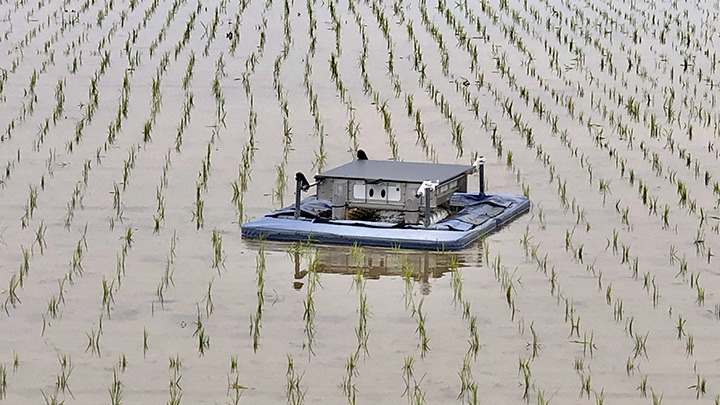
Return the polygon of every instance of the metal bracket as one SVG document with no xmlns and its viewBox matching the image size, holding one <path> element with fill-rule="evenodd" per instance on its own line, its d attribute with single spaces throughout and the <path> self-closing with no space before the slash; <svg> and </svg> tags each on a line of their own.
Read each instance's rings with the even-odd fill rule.
<svg viewBox="0 0 720 405">
<path fill-rule="evenodd" d="M 430 225 L 431 214 L 430 207 L 430 202 L 431 192 L 434 191 L 439 184 L 439 181 L 435 181 L 425 180 L 420 186 L 416 194 L 417 198 L 424 196 L 425 198 L 425 206 L 424 208 L 425 212 L 424 221 L 424 226 L 427 227 Z"/>
</svg>

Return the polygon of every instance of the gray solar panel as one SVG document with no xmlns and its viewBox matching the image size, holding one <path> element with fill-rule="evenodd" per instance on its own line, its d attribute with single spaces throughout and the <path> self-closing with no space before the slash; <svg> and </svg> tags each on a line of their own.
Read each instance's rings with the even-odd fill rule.
<svg viewBox="0 0 720 405">
<path fill-rule="evenodd" d="M 356 160 L 315 176 L 316 180 L 333 178 L 342 179 L 381 180 L 386 181 L 412 183 L 421 183 L 426 180 L 437 181 L 441 184 L 459 176 L 469 174 L 474 171 L 474 167 L 470 165 L 444 164 L 390 161 L 382 160 Z"/>
</svg>

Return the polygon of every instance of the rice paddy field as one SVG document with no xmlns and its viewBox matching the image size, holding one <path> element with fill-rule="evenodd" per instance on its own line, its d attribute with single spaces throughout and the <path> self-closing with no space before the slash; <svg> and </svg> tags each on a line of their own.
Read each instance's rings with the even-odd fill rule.
<svg viewBox="0 0 720 405">
<path fill-rule="evenodd" d="M 0 403 L 89 404 L 383 403 L 683 404 L 720 402 L 720 277 L 715 256 L 720 250 L 720 129 L 717 1 L 409 0 L 0 0 Z M 487 189 L 530 196 L 532 211 L 503 229 L 460 252 L 425 252 L 242 240 L 240 224 L 294 201 L 293 172 L 314 173 L 350 161 L 360 147 L 372 158 L 466 164 L 485 155 Z"/>
</svg>

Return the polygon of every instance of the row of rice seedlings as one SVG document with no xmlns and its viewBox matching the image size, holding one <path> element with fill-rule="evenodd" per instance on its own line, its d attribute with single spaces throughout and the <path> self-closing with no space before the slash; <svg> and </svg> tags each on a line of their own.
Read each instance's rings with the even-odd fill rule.
<svg viewBox="0 0 720 405">
<path fill-rule="evenodd" d="M 177 242 L 178 240 L 176 231 L 173 231 L 173 235 L 171 239 L 169 253 L 166 260 L 166 264 L 162 275 L 161 280 L 156 289 L 156 295 L 161 306 L 164 307 L 164 302 L 166 290 L 171 286 L 174 286 L 174 282 L 173 278 L 175 270 L 175 263 Z"/>
<path fill-rule="evenodd" d="M 33 142 L 32 151 L 39 152 L 41 147 L 44 142 L 46 137 L 50 130 L 50 121 L 51 119 L 54 127 L 62 115 L 64 111 L 65 96 L 64 91 L 66 84 L 65 78 L 60 78 L 56 84 L 55 93 L 55 106 L 51 116 L 51 118 L 46 118 L 43 124 L 40 125 L 37 135 L 37 140 Z"/>
<path fill-rule="evenodd" d="M 418 75 L 418 84 L 425 92 L 444 117 L 450 126 L 453 142 L 456 149 L 456 156 L 459 157 L 463 155 L 463 142 L 462 138 L 463 130 L 463 125 L 457 118 L 453 112 L 445 96 L 436 87 L 429 78 L 427 74 L 427 64 L 423 61 L 422 48 L 413 28 L 412 21 L 408 20 L 406 23 L 406 28 L 408 39 L 413 43 L 413 53 L 412 57 L 413 65 L 413 69 Z M 420 144 L 425 152 L 426 156 L 433 161 L 437 161 L 437 155 L 432 145 L 429 145 L 422 120 L 420 109 L 413 109 L 413 99 L 406 93 L 405 102 L 408 116 L 414 116 L 415 131 L 417 136 L 416 144 Z"/>
<path fill-rule="evenodd" d="M 392 124 L 392 116 L 387 104 L 389 100 L 383 100 L 379 91 L 374 88 L 368 74 L 366 66 L 368 51 L 368 40 L 362 18 L 353 2 L 349 2 L 349 9 L 353 14 L 361 37 L 362 49 L 359 64 L 363 81 L 363 93 L 370 96 L 378 114 L 382 117 L 384 130 L 388 138 L 392 159 L 400 160 L 399 147 L 395 131 Z M 355 119 L 354 109 L 351 100 L 345 101 L 345 88 L 341 81 L 337 67 L 336 55 L 331 53 L 331 77 L 335 82 L 342 101 L 346 104 L 348 119 L 347 131 L 353 144 L 353 149 L 357 150 L 357 137 L 360 128 Z M 393 45 L 387 30 L 387 21 L 378 5 L 374 1 L 372 5 L 373 13 L 380 28 L 384 27 L 384 34 L 389 57 L 388 62 L 388 72 L 394 82 L 396 97 L 402 92 L 402 88 L 393 70 L 392 56 L 393 52 Z"/>
<path fill-rule="evenodd" d="M 165 162 L 162 168 L 162 172 L 158 186 L 156 186 L 156 203 L 157 201 L 156 213 L 153 217 L 154 226 L 153 227 L 153 233 L 158 234 L 162 225 L 165 223 L 165 198 L 162 191 L 168 186 L 168 180 L 167 175 L 171 167 L 171 150 L 168 150 L 165 157 Z"/>
<path fill-rule="evenodd" d="M 341 26 L 342 28 L 341 20 L 336 11 L 335 2 L 331 1 L 327 3 L 331 21 L 329 25 L 330 25 L 330 29 L 334 32 L 335 36 L 335 53 L 338 57 L 342 55 L 341 40 Z"/>
<path fill-rule="evenodd" d="M 272 193 L 272 199 L 275 203 L 279 203 L 280 207 L 284 206 L 284 195 L 286 187 L 286 175 L 285 170 L 289 154 L 292 149 L 292 130 L 289 119 L 290 114 L 285 90 L 283 85 L 280 80 L 280 76 L 283 64 L 288 57 L 292 41 L 290 19 L 290 3 L 286 0 L 284 1 L 283 24 L 284 39 L 282 45 L 282 49 L 275 59 L 273 65 L 273 88 L 275 91 L 275 95 L 280 107 L 283 129 L 283 157 L 281 163 L 276 166 L 276 175 L 275 187 Z"/>
<path fill-rule="evenodd" d="M 214 9 L 213 18 L 209 25 L 210 26 L 204 26 L 205 31 L 203 35 L 207 38 L 203 52 L 203 56 L 208 57 L 209 55 L 209 49 L 217 34 L 217 29 L 220 22 L 221 15 L 225 14 L 227 7 L 227 0 L 222 0 L 218 6 Z"/>
<path fill-rule="evenodd" d="M 232 20 L 231 24 L 231 28 L 226 35 L 231 42 L 229 50 L 230 55 L 234 57 L 236 52 L 238 43 L 240 39 L 240 29 L 242 18 L 242 16 L 250 2 L 249 0 L 243 0 L 238 3 L 239 10 L 235 14 Z"/>
<path fill-rule="evenodd" d="M 195 55 L 193 51 L 191 51 L 186 68 L 186 70 L 182 80 L 182 87 L 185 93 L 184 94 L 182 110 L 182 116 L 178 125 L 175 142 L 175 151 L 180 153 L 183 140 L 183 135 L 190 121 L 192 109 L 194 108 L 194 93 L 190 91 L 190 85 L 194 72 L 194 68 L 196 61 Z"/>
<path fill-rule="evenodd" d="M 634 357 L 628 359 L 628 376 L 630 376 L 630 372 L 634 367 L 634 360 L 638 357 L 647 357 L 647 351 L 646 346 L 649 333 L 641 335 L 633 331 L 633 317 L 628 317 L 625 326 L 625 331 L 634 343 Z M 575 308 L 571 301 L 565 297 L 565 323 L 569 320 L 571 325 L 570 336 L 574 335 L 579 338 L 579 330 L 580 316 L 575 317 Z M 584 332 L 582 340 L 575 340 L 572 342 L 583 345 L 583 355 L 584 357 L 589 349 L 591 357 L 596 345 L 593 341 L 593 334 L 588 338 Z M 546 271 L 547 265 L 547 253 L 541 260 L 537 254 L 537 249 L 539 245 L 531 245 L 533 259 L 537 262 L 539 270 Z M 623 301 L 618 298 L 615 302 L 613 311 L 613 315 L 616 322 L 621 322 L 624 314 Z M 602 291 L 602 271 L 596 271 L 594 264 L 586 266 L 593 276 L 597 276 L 598 282 L 598 291 Z M 552 287 L 551 292 L 559 288 L 554 267 L 550 279 Z M 609 307 L 612 302 L 611 294 L 612 284 L 609 284 L 605 293 L 607 303 Z M 684 327 L 684 321 L 680 317 L 677 329 L 680 334 Z M 572 233 L 566 235 L 566 239 L 571 246 Z M 649 271 L 645 277 L 646 289 L 649 282 L 647 281 L 650 275 Z M 587 381 L 585 375 L 580 375 L 584 385 Z M 576 369 L 582 371 L 582 365 L 578 367 L 578 361 L 576 358 Z M 521 244 L 532 237 L 525 236 L 521 241 Z M 690 347 L 692 343 L 688 342 L 687 346 Z M 589 395 L 589 391 L 584 391 L 585 394 Z M 655 282 L 653 277 L 653 286 Z"/>
<path fill-rule="evenodd" d="M 157 36 L 153 40 L 150 45 L 149 50 L 149 54 L 152 59 L 154 53 L 157 48 L 164 40 L 166 36 L 168 30 L 171 24 L 175 17 L 178 13 L 180 6 L 184 5 L 188 0 L 174 0 L 167 14 L 165 21 L 163 25 L 159 30 Z M 178 51 L 177 46 L 175 51 L 177 56 Z"/>
<path fill-rule="evenodd" d="M 657 137 L 660 132 L 660 129 L 653 114 L 649 119 L 650 125 L 650 133 L 651 137 Z M 653 167 L 657 169 L 662 167 L 657 158 L 657 154 L 653 152 Z M 671 150 L 675 151 L 675 142 L 672 138 L 672 134 L 670 131 L 669 138 Z M 695 172 L 696 179 L 700 168 L 696 158 L 694 168 Z M 684 159 L 685 157 L 685 153 L 683 148 L 679 148 L 681 152 L 680 153 L 680 157 Z M 706 187 L 710 184 L 706 179 Z M 645 155 L 647 158 L 647 150 L 644 150 Z M 605 114 L 606 109 L 604 109 L 602 114 L 606 115 Z M 673 98 L 674 96 L 674 90 L 672 90 Z M 614 92 L 613 95 L 617 95 L 617 92 Z M 631 96 L 628 100 L 632 100 Z M 641 150 L 643 145 L 641 144 Z M 666 100 L 666 105 L 668 104 Z M 644 120 L 646 123 L 648 122 Z"/>
<path fill-rule="evenodd" d="M 250 316 L 250 332 L 253 342 L 253 351 L 256 353 L 259 347 L 260 331 L 262 325 L 262 321 L 264 302 L 265 274 L 266 266 L 266 260 L 267 254 L 263 245 L 261 244 L 256 257 L 256 263 L 257 305 L 255 313 Z"/>
<path fill-rule="evenodd" d="M 472 371 L 471 362 L 477 360 L 477 356 L 480 348 L 480 342 L 477 326 L 477 317 L 471 314 L 471 305 L 470 301 L 463 298 L 463 276 L 459 266 L 457 256 L 452 256 L 450 262 L 449 270 L 451 271 L 451 287 L 453 291 L 453 305 L 462 307 L 463 313 L 462 312 L 463 319 L 468 319 L 469 330 L 468 351 L 463 355 L 461 368 L 458 374 L 460 381 L 460 391 L 458 395 L 458 400 L 463 400 L 471 404 L 475 404 L 479 403 L 478 396 L 478 386 L 472 375 Z"/>
<path fill-rule="evenodd" d="M 312 64 L 315 54 L 316 39 L 315 32 L 317 21 L 314 16 L 311 2 L 308 0 L 306 5 L 309 16 L 309 35 L 311 36 L 308 50 L 305 57 L 303 80 L 303 87 L 308 100 L 310 112 L 313 117 L 313 135 L 319 137 L 319 144 L 318 149 L 314 153 L 314 157 L 313 167 L 318 169 L 318 171 L 322 171 L 326 161 L 326 153 L 324 145 L 325 132 L 318 106 L 318 97 L 315 91 L 311 80 L 312 70 Z M 286 120 L 286 114 L 283 119 L 284 134 L 290 135 L 290 127 Z M 286 47 L 290 33 L 288 24 L 285 30 L 286 35 L 285 39 L 284 48 Z M 282 185 L 280 181 L 280 168 L 284 169 L 284 167 L 278 167 L 278 179 L 277 186 Z M 286 147 L 290 145 L 286 142 Z M 279 91 L 277 95 L 282 94 Z M 337 88 L 338 84 L 335 80 Z M 288 139 L 286 135 L 285 139 Z"/>
<path fill-rule="evenodd" d="M 249 134 L 249 138 L 243 147 L 241 154 L 241 162 L 238 167 L 238 179 L 231 184 L 233 191 L 233 196 L 231 201 L 237 214 L 237 220 L 238 224 L 242 224 L 245 219 L 243 204 L 245 191 L 247 191 L 248 184 L 251 179 L 252 163 L 253 163 L 256 149 L 255 140 L 256 131 L 257 127 L 258 115 L 254 108 L 254 98 L 252 92 L 250 79 L 255 70 L 257 65 L 264 55 L 264 50 L 266 42 L 267 19 L 265 15 L 272 6 L 272 2 L 265 2 L 261 17 L 261 23 L 256 25 L 256 30 L 259 31 L 259 42 L 257 47 L 245 60 L 245 69 L 240 76 L 244 90 L 245 95 L 249 105 L 248 119 L 247 126 Z"/>
<path fill-rule="evenodd" d="M 216 126 L 222 125 L 223 129 L 226 127 L 225 120 L 226 116 L 225 105 L 225 101 L 220 80 L 227 76 L 225 69 L 225 64 L 223 56 L 221 52 L 215 64 L 216 70 L 211 87 L 212 93 L 215 99 L 216 107 Z"/>
<path fill-rule="evenodd" d="M 21 106 L 18 115 L 10 120 L 4 132 L 0 137 L 0 142 L 3 143 L 12 139 L 16 124 L 19 125 L 23 123 L 34 114 L 34 106 L 38 99 L 36 91 L 37 82 L 39 77 L 37 70 L 33 69 L 33 72 L 29 79 L 27 87 L 23 89 L 23 98 L 21 101 Z M 2 74 L 6 77 L 7 73 Z"/>
<path fill-rule="evenodd" d="M 309 356 L 315 355 L 313 347 L 315 342 L 316 329 L 315 322 L 315 312 L 314 295 L 318 286 L 323 287 L 320 283 L 318 270 L 317 272 L 319 250 L 313 249 L 309 246 L 305 247 L 297 246 L 297 248 L 302 249 L 307 256 L 308 262 L 307 276 L 306 297 L 303 302 L 304 311 L 303 316 L 306 339 L 303 343 L 303 347 L 307 347 Z"/>
</svg>

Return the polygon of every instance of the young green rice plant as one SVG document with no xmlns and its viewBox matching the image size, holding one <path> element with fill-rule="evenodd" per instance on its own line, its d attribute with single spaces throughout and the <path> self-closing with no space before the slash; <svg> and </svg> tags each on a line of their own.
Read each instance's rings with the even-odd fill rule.
<svg viewBox="0 0 720 405">
<path fill-rule="evenodd" d="M 123 391 L 123 385 L 118 376 L 118 370 L 115 368 L 113 368 L 113 379 L 110 388 L 108 389 L 110 400 L 111 405 L 120 405 L 122 401 Z"/>
<path fill-rule="evenodd" d="M 86 336 L 88 341 L 85 351 L 91 350 L 91 354 L 101 357 L 100 342 L 100 338 L 103 334 L 102 325 L 102 314 L 99 318 L 98 328 L 97 330 L 93 327 L 90 332 L 86 332 Z"/>
<path fill-rule="evenodd" d="M 146 357 L 147 352 L 149 349 L 149 334 L 146 328 L 144 328 L 143 331 L 143 355 L 145 359 Z"/>
<path fill-rule="evenodd" d="M 8 288 L 7 295 L 4 305 L 5 312 L 9 315 L 8 308 L 8 304 L 12 305 L 14 309 L 15 307 L 22 302 L 17 294 L 17 288 L 20 287 L 22 288 L 21 283 L 18 278 L 16 274 L 13 274 L 10 279 Z"/>
<path fill-rule="evenodd" d="M 5 365 L 4 364 L 0 364 L 0 400 L 1 400 L 5 399 L 7 391 L 7 370 Z"/>
<path fill-rule="evenodd" d="M 614 307 L 614 318 L 616 322 L 618 322 L 622 321 L 624 312 L 623 309 L 623 302 L 622 300 L 618 298 L 615 302 Z"/>
<path fill-rule="evenodd" d="M 103 292 L 102 299 L 102 305 L 109 319 L 111 314 L 112 308 L 112 304 L 114 304 L 114 293 L 115 289 L 114 280 L 108 283 L 104 275 L 102 281 L 102 288 Z"/>
<path fill-rule="evenodd" d="M 204 201 L 202 197 L 202 184 L 198 183 L 196 185 L 196 196 L 194 204 L 194 210 L 192 213 L 193 220 L 194 220 L 196 225 L 196 229 L 198 230 L 204 227 L 204 218 L 203 214 L 204 210 Z"/>
<path fill-rule="evenodd" d="M 695 347 L 694 343 L 694 339 L 693 335 L 688 335 L 686 341 L 686 357 L 691 357 L 694 353 L 694 347 Z"/>
<path fill-rule="evenodd" d="M 412 315 L 416 318 L 417 322 L 417 326 L 416 331 L 418 333 L 419 341 L 418 346 L 421 350 L 421 358 L 424 359 L 430 350 L 429 343 L 429 336 L 428 336 L 425 323 L 426 323 L 426 313 L 423 313 L 422 307 L 424 302 L 424 296 L 420 301 L 418 305 L 413 307 Z"/>
<path fill-rule="evenodd" d="M 679 314 L 678 319 L 678 323 L 676 327 L 677 333 L 677 339 L 679 340 L 684 336 L 686 335 L 684 328 L 686 321 Z"/>
<path fill-rule="evenodd" d="M 477 326 L 477 320 L 476 316 L 472 316 L 469 321 L 470 337 L 468 342 L 469 344 L 469 348 L 467 354 L 472 356 L 475 361 L 480 347 L 478 331 Z"/>
<path fill-rule="evenodd" d="M 534 327 L 534 321 L 532 321 L 530 327 L 531 332 L 533 339 L 533 341 L 527 344 L 527 347 L 531 349 L 531 359 L 536 359 L 534 358 L 538 357 L 541 346 L 538 341 L 538 335 Z"/>
<path fill-rule="evenodd" d="M 688 387 L 688 389 L 692 389 L 695 390 L 696 395 L 696 399 L 700 399 L 698 398 L 703 397 L 706 395 L 706 384 L 707 382 L 705 378 L 702 378 L 698 373 L 696 376 L 697 382 L 694 384 Z"/>
<path fill-rule="evenodd" d="M 369 335 L 370 333 L 367 324 L 368 318 L 370 314 L 369 307 L 367 303 L 367 297 L 365 293 L 365 281 L 363 280 L 359 287 L 359 296 L 358 319 L 358 325 L 355 330 L 357 341 L 357 353 L 363 352 L 364 356 L 369 356 L 368 345 Z"/>
<path fill-rule="evenodd" d="M 210 337 L 205 332 L 203 328 L 197 335 L 198 339 L 198 351 L 201 356 L 205 355 L 205 351 L 209 349 L 210 343 Z"/>
<path fill-rule="evenodd" d="M 581 344 L 583 347 L 583 357 L 589 352 L 590 356 L 592 357 L 595 349 L 597 348 L 594 342 L 594 334 L 592 331 L 588 339 L 587 333 L 585 332 L 582 340 L 573 340 L 572 343 Z"/>
<path fill-rule="evenodd" d="M 178 354 L 175 358 L 170 357 L 170 362 L 169 399 L 167 403 L 169 405 L 180 405 L 183 394 L 183 390 L 180 384 L 180 381 L 182 377 L 180 370 L 182 366 L 181 360 Z"/>
<path fill-rule="evenodd" d="M 315 325 L 314 321 L 315 317 L 314 293 L 319 283 L 319 276 L 317 270 L 318 257 L 319 253 L 317 250 L 308 250 L 309 260 L 307 277 L 308 277 L 307 291 L 306 298 L 303 303 L 304 309 L 303 319 L 305 322 L 304 330 L 307 340 L 303 344 L 303 346 L 308 348 L 309 355 L 314 355 L 313 347 L 315 338 Z"/>
<path fill-rule="evenodd" d="M 633 338 L 634 344 L 633 353 L 635 358 L 643 356 L 647 359 L 648 358 L 647 353 L 646 347 L 647 339 L 649 335 L 649 332 L 644 335 L 645 336 L 635 333 L 633 334 Z"/>
<path fill-rule="evenodd" d="M 346 374 L 343 378 L 342 384 L 343 392 L 347 399 L 349 404 L 352 405 L 356 404 L 356 399 L 357 389 L 354 380 L 358 375 L 357 364 L 358 357 L 358 353 L 356 351 L 353 355 L 349 356 L 346 360 Z"/>
<path fill-rule="evenodd" d="M 305 392 L 300 387 L 301 381 L 303 376 L 302 374 L 298 375 L 295 371 L 294 367 L 294 363 L 292 355 L 288 354 L 287 357 L 288 364 L 286 374 L 287 383 L 286 384 L 286 397 L 289 404 L 294 405 L 299 405 L 304 403 Z"/>
<path fill-rule="evenodd" d="M 461 387 L 460 392 L 457 398 L 458 400 L 463 399 L 467 400 L 468 402 L 472 402 L 472 390 L 471 388 L 474 383 L 471 366 L 470 356 L 467 354 L 463 356 L 461 369 L 458 373 L 459 377 L 461 381 Z"/>
<path fill-rule="evenodd" d="M 412 268 L 408 260 L 407 254 L 403 254 L 401 265 L 402 272 L 402 276 L 404 283 L 405 289 L 403 295 L 405 303 L 405 309 L 407 310 L 412 303 L 414 308 L 413 296 L 414 298 L 414 285 L 415 281 L 412 274 Z"/>
<path fill-rule="evenodd" d="M 212 289 L 214 278 L 209 281 L 207 289 L 206 295 L 203 300 L 205 303 L 206 317 L 209 318 L 213 312 L 214 310 L 214 304 L 212 298 Z"/>
<path fill-rule="evenodd" d="M 221 265 L 224 268 L 225 255 L 222 246 L 222 236 L 217 229 L 213 229 L 211 236 L 211 240 L 213 245 L 213 252 L 214 252 L 212 264 L 212 268 L 217 269 L 219 273 Z"/>
<path fill-rule="evenodd" d="M 239 405 L 242 394 L 248 387 L 244 386 L 240 384 L 239 375 L 236 374 L 234 380 L 230 380 L 230 376 L 228 376 L 228 394 L 227 394 L 231 401 L 230 403 L 233 405 Z"/>
<path fill-rule="evenodd" d="M 587 399 L 591 398 L 590 397 L 591 381 L 591 377 L 589 374 L 586 378 L 584 375 L 580 375 L 581 383 L 580 398 L 584 397 L 582 396 L 587 396 Z"/>
<path fill-rule="evenodd" d="M 73 368 L 71 357 L 65 354 L 59 353 L 58 356 L 58 360 L 60 364 L 60 371 L 56 376 L 55 391 L 65 394 L 66 390 L 74 399 L 74 396 L 70 388 L 68 383 L 69 379 L 74 367 Z"/>
<path fill-rule="evenodd" d="M 414 370 L 413 372 L 414 358 L 411 356 L 406 356 L 404 360 L 404 364 L 402 368 L 402 376 L 405 386 L 405 390 L 401 396 L 408 396 L 408 401 L 410 401 L 411 389 L 411 383 L 415 383 Z"/>
<path fill-rule="evenodd" d="M 256 258 L 257 300 L 257 305 L 256 312 L 250 316 L 250 334 L 253 340 L 253 349 L 256 353 L 259 346 L 259 342 L 262 316 L 263 315 L 264 295 L 264 287 L 266 256 L 264 245 L 260 245 Z"/>
<path fill-rule="evenodd" d="M 579 314 L 576 318 L 570 317 L 571 328 L 570 332 L 568 336 L 569 337 L 573 335 L 574 332 L 575 336 L 579 338 L 580 315 Z"/>
<path fill-rule="evenodd" d="M 453 304 L 456 306 L 463 301 L 462 294 L 462 273 L 459 268 L 458 261 L 456 256 L 452 256 L 449 267 L 451 271 L 451 286 L 453 290 Z"/>
</svg>

